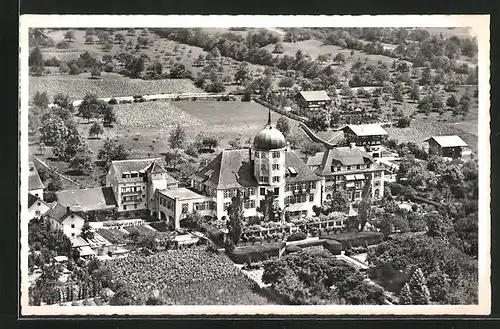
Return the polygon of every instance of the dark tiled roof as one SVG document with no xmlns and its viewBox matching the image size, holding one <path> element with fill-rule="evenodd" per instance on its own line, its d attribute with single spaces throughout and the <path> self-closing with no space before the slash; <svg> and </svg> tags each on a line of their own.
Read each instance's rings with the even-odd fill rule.
<svg viewBox="0 0 500 329">
<path fill-rule="evenodd" d="M 39 199 L 30 193 L 28 193 L 28 207 L 31 207 L 34 203 L 38 201 Z"/>
<path fill-rule="evenodd" d="M 322 162 L 320 166 L 315 172 L 319 175 L 331 174 L 332 173 L 331 169 L 332 163 L 335 164 L 339 163 L 344 166 L 361 165 L 361 164 L 370 163 L 375 165 L 375 162 L 371 156 L 365 152 L 356 147 L 338 147 L 336 148 L 328 149 L 325 153 L 323 157 Z"/>
<path fill-rule="evenodd" d="M 152 173 L 166 173 L 168 183 L 172 183 L 177 182 L 174 178 L 167 173 L 162 164 L 160 158 L 152 158 L 148 159 L 136 159 L 130 160 L 112 161 L 112 165 L 114 170 L 114 174 L 118 182 L 118 183 L 129 182 L 133 182 L 142 181 L 143 177 L 127 178 L 122 178 L 122 172 L 129 172 L 136 171 L 138 172 L 142 170 L 151 172 Z"/>
<path fill-rule="evenodd" d="M 59 203 L 56 203 L 45 215 L 61 223 L 71 212 L 68 212 L 68 210 L 66 206 Z"/>
<path fill-rule="evenodd" d="M 72 210 L 77 211 L 91 211 L 96 210 L 111 209 L 117 206 L 117 205 L 113 191 L 111 187 L 96 187 L 98 188 L 93 188 L 74 190 L 67 190 L 56 192 L 57 198 L 60 203 L 71 207 Z"/>
<path fill-rule="evenodd" d="M 28 184 L 28 190 L 44 189 L 45 187 L 42 182 L 36 169 L 36 168 L 32 162 L 30 162 L 29 165 Z"/>
<path fill-rule="evenodd" d="M 250 163 L 249 149 L 236 149 L 234 150 L 224 150 L 213 160 L 207 166 L 191 177 L 194 181 L 203 182 L 209 186 L 218 189 L 259 186 L 255 178 L 253 172 L 253 167 Z M 307 166 L 297 155 L 292 152 L 286 152 L 285 164 L 287 168 L 287 175 L 286 180 L 291 182 L 313 180 L 320 180 L 321 178 L 311 171 Z M 288 167 L 294 168 L 297 172 L 297 176 L 292 177 L 289 173 Z"/>
<path fill-rule="evenodd" d="M 287 151 L 285 160 L 286 172 L 286 181 L 289 182 L 310 181 L 314 181 L 321 180 L 321 178 L 308 168 L 306 164 L 294 153 L 290 151 Z M 289 167 L 294 169 L 298 174 L 295 176 L 290 175 Z"/>
</svg>

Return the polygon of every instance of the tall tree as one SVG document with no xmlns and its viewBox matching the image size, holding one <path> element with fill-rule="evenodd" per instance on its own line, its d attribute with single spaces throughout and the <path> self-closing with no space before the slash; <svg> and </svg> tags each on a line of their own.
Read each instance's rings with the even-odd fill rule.
<svg viewBox="0 0 500 329">
<path fill-rule="evenodd" d="M 285 117 L 283 116 L 279 118 L 276 124 L 276 128 L 286 137 L 289 135 L 290 131 L 290 121 Z"/>
<path fill-rule="evenodd" d="M 100 137 L 98 136 L 104 132 L 104 130 L 101 124 L 97 121 L 90 127 L 89 132 L 89 136 L 95 136 L 98 138 Z"/>
<path fill-rule="evenodd" d="M 108 163 L 108 162 L 116 160 L 122 160 L 126 159 L 128 155 L 128 151 L 125 149 L 124 145 L 119 143 L 117 139 L 108 138 L 106 138 L 102 147 L 98 152 L 98 159 L 102 160 Z"/>
<path fill-rule="evenodd" d="M 408 284 L 410 289 L 412 302 L 413 305 L 426 305 L 430 304 L 430 294 L 426 282 L 425 278 L 421 269 L 417 268 L 413 273 L 410 279 Z"/>
<path fill-rule="evenodd" d="M 236 245 L 238 244 L 242 231 L 243 209 L 243 198 L 239 189 L 238 188 L 236 196 L 232 197 L 231 203 L 227 210 L 229 219 L 227 223 L 227 226 L 231 240 Z"/>
<path fill-rule="evenodd" d="M 169 144 L 171 148 L 176 149 L 182 148 L 185 143 L 186 139 L 186 135 L 184 129 L 179 125 L 181 124 L 177 124 L 176 128 L 170 133 L 169 138 Z"/>
<path fill-rule="evenodd" d="M 38 90 L 35 95 L 33 97 L 33 104 L 37 107 L 41 109 L 44 109 L 48 107 L 49 101 L 48 96 L 46 92 L 40 93 Z"/>
<path fill-rule="evenodd" d="M 399 294 L 399 304 L 402 305 L 411 305 L 412 303 L 411 292 L 408 283 L 405 283 L 402 288 Z"/>
<path fill-rule="evenodd" d="M 75 170 L 83 174 L 86 174 L 92 171 L 93 167 L 93 163 L 91 158 L 90 151 L 89 149 L 83 149 L 79 151 L 71 158 L 70 163 L 70 167 Z"/>
</svg>

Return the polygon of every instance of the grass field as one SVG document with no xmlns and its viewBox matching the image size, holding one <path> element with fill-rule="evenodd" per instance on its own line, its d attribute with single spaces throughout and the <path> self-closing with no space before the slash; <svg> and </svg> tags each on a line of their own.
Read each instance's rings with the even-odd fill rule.
<svg viewBox="0 0 500 329">
<path fill-rule="evenodd" d="M 75 76 L 65 75 L 54 75 L 38 77 L 29 77 L 29 87 L 30 101 L 37 91 L 42 92 L 46 92 L 51 100 L 56 93 L 68 94 L 70 99 L 75 100 L 82 99 L 87 93 L 91 93 L 95 94 L 99 97 L 112 97 L 142 95 L 150 94 L 173 93 L 204 92 L 195 87 L 191 80 L 185 79 L 173 79 L 151 80 L 132 79 L 123 77 L 117 74 L 109 73 L 103 73 L 101 79 L 89 79 L 89 74 L 86 73 Z"/>
</svg>

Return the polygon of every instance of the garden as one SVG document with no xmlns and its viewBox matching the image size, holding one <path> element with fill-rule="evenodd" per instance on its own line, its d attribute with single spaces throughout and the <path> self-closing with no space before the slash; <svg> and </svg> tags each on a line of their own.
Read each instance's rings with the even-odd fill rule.
<svg viewBox="0 0 500 329">
<path fill-rule="evenodd" d="M 271 304 L 267 299 L 255 292 L 255 283 L 248 278 L 237 269 L 232 262 L 222 255 L 207 250 L 203 247 L 195 247 L 188 249 L 160 252 L 150 256 L 131 255 L 125 258 L 108 261 L 103 265 L 111 271 L 114 280 L 123 283 L 123 288 L 130 296 L 129 304 L 145 304 L 147 300 L 157 294 L 161 300 L 160 304 L 169 305 L 260 305 Z"/>
</svg>

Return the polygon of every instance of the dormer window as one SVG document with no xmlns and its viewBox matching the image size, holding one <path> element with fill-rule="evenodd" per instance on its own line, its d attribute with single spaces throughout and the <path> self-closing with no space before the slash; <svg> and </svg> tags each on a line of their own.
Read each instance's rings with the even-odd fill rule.
<svg viewBox="0 0 500 329">
<path fill-rule="evenodd" d="M 261 165 L 261 170 L 265 171 L 266 169 L 266 165 L 264 164 Z"/>
</svg>

